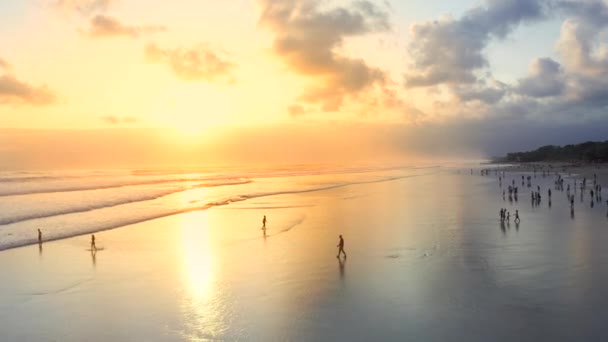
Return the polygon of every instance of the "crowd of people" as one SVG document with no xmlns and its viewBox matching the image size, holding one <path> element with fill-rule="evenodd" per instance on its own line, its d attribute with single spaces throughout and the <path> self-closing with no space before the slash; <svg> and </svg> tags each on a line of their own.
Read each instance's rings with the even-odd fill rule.
<svg viewBox="0 0 608 342">
<path fill-rule="evenodd" d="M 572 218 L 574 218 L 575 200 L 575 195 L 580 194 L 580 203 L 584 203 L 586 194 L 589 194 L 589 206 L 594 209 L 595 203 L 602 203 L 602 187 L 598 181 L 597 174 L 593 175 L 592 185 L 585 176 L 582 180 L 573 177 L 569 172 L 570 180 L 568 183 L 561 172 L 553 170 L 551 166 L 551 170 L 538 170 L 535 168 L 527 175 L 521 175 L 521 186 L 529 188 L 532 208 L 540 206 L 543 197 L 541 194 L 541 185 L 537 184 L 534 188 L 532 184 L 534 179 L 539 175 L 543 178 L 555 176 L 554 191 L 565 192 L 565 196 L 569 204 Z M 507 180 L 507 171 L 498 168 L 496 169 L 482 169 L 479 173 L 483 176 L 490 176 L 492 173 L 498 177 L 499 186 L 502 191 L 502 197 L 505 201 L 508 195 L 509 202 L 518 201 L 519 188 L 516 185 L 516 180 L 520 176 L 513 175 L 513 179 Z M 500 208 L 499 215 L 501 224 L 510 224 L 512 214 L 505 208 Z M 549 207 L 552 205 L 552 189 L 548 188 L 546 193 Z M 514 221 L 517 225 L 520 222 L 519 211 L 516 209 Z M 508 184 L 506 188 L 503 188 L 503 181 Z M 608 199 L 606 203 L 608 207 Z"/>
</svg>

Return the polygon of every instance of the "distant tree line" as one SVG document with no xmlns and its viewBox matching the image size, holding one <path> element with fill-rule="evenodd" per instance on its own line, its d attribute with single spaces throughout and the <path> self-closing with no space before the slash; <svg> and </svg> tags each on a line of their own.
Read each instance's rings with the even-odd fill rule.
<svg viewBox="0 0 608 342">
<path fill-rule="evenodd" d="M 577 161 L 586 162 L 608 162 L 608 141 L 602 142 L 587 142 L 575 145 L 557 146 L 550 145 L 544 146 L 532 151 L 508 153 L 504 160 L 510 162 L 531 162 L 554 161 L 560 161 L 573 162 Z"/>
</svg>

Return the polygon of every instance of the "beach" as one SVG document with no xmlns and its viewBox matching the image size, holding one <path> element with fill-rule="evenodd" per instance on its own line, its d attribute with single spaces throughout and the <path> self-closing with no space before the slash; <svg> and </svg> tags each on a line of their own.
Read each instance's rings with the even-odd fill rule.
<svg viewBox="0 0 608 342">
<path fill-rule="evenodd" d="M 374 176 L 346 173 L 331 175 L 333 187 L 308 174 L 281 179 L 283 183 L 306 177 L 307 190 L 285 192 L 273 188 L 273 194 L 247 198 L 203 209 L 187 210 L 95 233 L 100 251 L 89 252 L 90 236 L 85 229 L 72 237 L 0 251 L 0 328 L 6 341 L 88 341 L 319 340 L 365 341 L 369 340 L 474 341 L 603 340 L 608 334 L 603 324 L 608 316 L 601 310 L 608 302 L 604 285 L 608 279 L 608 223 L 606 203 L 599 203 L 591 209 L 587 198 L 577 201 L 573 218 L 564 192 L 553 190 L 551 205 L 546 197 L 538 206 L 531 206 L 529 188 L 521 187 L 518 201 L 503 200 L 497 175 L 480 176 L 478 165 L 471 176 L 468 168 L 437 167 L 410 171 L 373 171 Z M 500 224 L 499 209 L 519 210 L 521 223 Z M 537 176 L 533 178 L 534 187 L 541 186 L 543 197 L 554 184 L 554 176 Z M 339 234 L 344 236 L 347 258 L 336 258 Z M 533 173 L 512 171 L 505 178 L 517 180 Z M 253 177 L 247 187 L 272 184 Z M 266 233 L 261 228 L 264 214 L 268 219 Z M 566 182 L 574 180 L 565 174 Z"/>
</svg>

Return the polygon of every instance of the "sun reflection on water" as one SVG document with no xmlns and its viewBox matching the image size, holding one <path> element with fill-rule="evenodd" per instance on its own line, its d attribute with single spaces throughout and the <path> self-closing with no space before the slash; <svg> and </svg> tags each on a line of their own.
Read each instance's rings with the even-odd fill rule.
<svg viewBox="0 0 608 342">
<path fill-rule="evenodd" d="M 201 215 L 185 215 L 182 240 L 183 262 L 183 272 L 190 292 L 196 300 L 202 300 L 208 297 L 211 291 L 213 280 L 213 266 L 208 235 L 207 215 L 204 211 Z"/>
<path fill-rule="evenodd" d="M 182 255 L 183 259 L 182 268 L 184 291 L 181 304 L 183 314 L 184 326 L 183 336 L 186 340 L 195 341 L 203 339 L 212 339 L 220 337 L 226 328 L 223 305 L 216 288 L 216 270 L 212 245 L 210 241 L 211 234 L 207 212 L 203 211 L 183 216 Z"/>
</svg>

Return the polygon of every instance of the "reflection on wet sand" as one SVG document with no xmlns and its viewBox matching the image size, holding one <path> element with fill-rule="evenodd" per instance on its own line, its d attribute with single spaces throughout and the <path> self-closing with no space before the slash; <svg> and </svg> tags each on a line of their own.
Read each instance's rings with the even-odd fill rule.
<svg viewBox="0 0 608 342">
<path fill-rule="evenodd" d="M 91 250 L 91 254 L 92 264 L 94 268 L 97 266 L 96 257 L 97 252 L 95 250 Z"/>
<path fill-rule="evenodd" d="M 213 256 L 209 238 L 208 214 L 203 212 L 198 215 L 183 216 L 182 222 L 182 238 L 180 247 L 182 255 L 182 276 L 185 290 L 181 302 L 181 309 L 183 313 L 185 328 L 183 332 L 185 338 L 190 340 L 209 339 L 215 339 L 222 335 L 226 328 L 226 319 L 224 319 L 224 308 L 217 292 L 214 288 L 215 284 L 215 270 Z"/>
<path fill-rule="evenodd" d="M 345 270 L 346 258 L 338 258 L 339 267 L 340 277 L 343 281 L 345 274 Z"/>
</svg>

